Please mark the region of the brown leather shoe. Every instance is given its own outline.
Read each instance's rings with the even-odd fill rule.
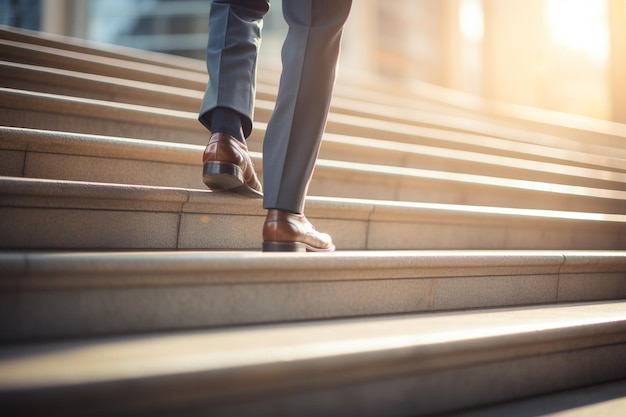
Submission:
[[[229,190],[244,195],[255,197],[262,197],[262,186],[255,172],[254,167],[248,152],[247,146],[231,136],[223,133],[216,133],[211,135],[209,142],[203,154],[203,181],[211,190]]]
[[[263,251],[312,252],[327,252],[334,251],[335,247],[332,242],[332,238],[327,234],[318,232],[303,214],[296,214],[282,210],[270,209],[267,214],[263,229]]]

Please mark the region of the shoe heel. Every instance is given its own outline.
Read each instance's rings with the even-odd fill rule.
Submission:
[[[232,191],[245,196],[259,198],[263,196],[262,193],[250,187],[246,184],[243,176],[243,172],[239,166],[232,164],[214,161],[210,161],[203,164],[203,182],[210,190],[219,190]]]
[[[244,182],[243,179],[243,174],[241,170],[237,165],[213,161],[210,161],[203,164],[203,181],[210,189],[228,190],[242,186]]]
[[[268,241],[263,243],[263,252],[306,252],[306,246],[300,243],[296,242],[280,242]]]

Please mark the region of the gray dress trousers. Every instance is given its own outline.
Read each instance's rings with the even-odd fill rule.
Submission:
[[[267,127],[263,145],[263,166],[264,208],[289,210],[300,214],[304,209],[304,202],[319,150],[331,99],[343,28],[351,7],[351,0],[283,0],[283,14],[289,28],[281,54],[283,66],[275,109]],[[254,107],[257,59],[260,42],[263,17],[269,9],[269,0],[239,0],[223,1],[214,0],[211,5],[209,37],[206,56],[209,79],[198,119],[209,128],[211,111],[217,107],[231,108],[241,114],[244,133],[246,137],[251,133]]]

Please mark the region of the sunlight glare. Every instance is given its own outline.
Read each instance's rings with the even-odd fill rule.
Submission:
[[[584,53],[588,56],[591,61],[599,65],[606,61],[609,51],[607,12],[606,2],[594,0],[548,0],[546,4],[546,18],[549,32],[552,39],[558,44],[571,50]]]
[[[462,0],[459,18],[460,20],[461,33],[465,39],[471,42],[478,42],[482,40],[484,33],[484,21],[481,0]]]

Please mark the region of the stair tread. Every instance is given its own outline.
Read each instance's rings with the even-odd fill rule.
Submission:
[[[546,177],[541,181],[533,181],[523,177],[517,178],[503,177],[494,172],[489,175],[326,159],[319,158],[309,193],[354,198],[382,198],[394,196],[399,200],[463,204],[562,210],[575,206],[581,211],[615,213],[626,213],[626,190],[622,189],[625,183],[618,181],[622,174],[594,170],[595,182],[577,185],[574,180],[551,184]],[[153,141],[108,137],[16,128],[0,127],[1,143],[7,149],[26,151],[22,166],[13,169],[26,177],[88,181],[132,183],[206,189],[199,176],[202,146]],[[262,176],[262,156],[256,152],[251,152],[258,174]],[[584,173],[591,174],[590,170],[577,168],[559,167],[562,171],[575,173],[582,177]],[[601,181],[602,176],[613,181]]]
[[[119,385],[132,382],[138,392],[161,385],[182,384],[186,378],[201,385],[205,401],[284,391],[347,384],[361,380],[388,378],[409,372],[417,375],[511,360],[521,357],[538,357],[564,352],[563,342],[567,342],[567,351],[586,349],[610,343],[624,343],[626,324],[626,301],[515,308],[455,313],[443,313],[267,326],[235,329],[187,332],[61,342],[31,346],[0,347],[0,395],[6,399],[14,393],[29,392],[33,395],[51,389],[59,395],[77,388],[99,390],[107,392],[107,382]]]
[[[494,251],[464,250],[430,251],[394,250],[390,251],[340,251],[322,254],[284,253],[267,253],[243,251],[149,251],[99,252],[95,251],[51,252],[0,252],[1,267],[5,274],[5,284],[11,279],[20,281],[23,288],[29,288],[27,279],[32,277],[34,288],[54,288],[59,285],[98,286],[107,284],[134,285],[142,282],[148,285],[157,285],[168,280],[180,283],[203,283],[282,282],[302,279],[295,273],[296,269],[307,274],[307,280],[327,281],[332,271],[332,280],[351,279],[383,279],[441,277],[472,277],[496,275],[520,275],[599,272],[626,272],[626,251],[600,251],[510,250]],[[149,276],[159,271],[163,276],[153,282],[145,280],[142,274]],[[54,280],[37,280],[45,275],[56,276],[59,283]],[[227,271],[239,274],[221,278],[218,273]],[[91,273],[98,274],[99,279],[84,279]],[[176,273],[189,274],[188,280],[177,277]],[[291,275],[271,275],[280,272],[295,272]],[[117,273],[132,275],[117,280]],[[205,272],[207,276],[195,276],[195,272]],[[255,270],[255,277],[245,274]]]

